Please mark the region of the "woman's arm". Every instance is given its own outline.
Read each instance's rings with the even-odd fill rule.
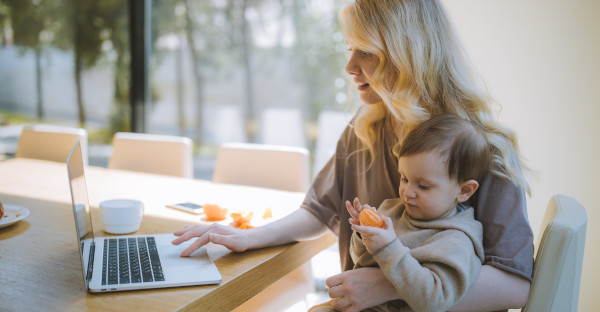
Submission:
[[[242,252],[246,250],[279,245],[297,241],[312,239],[322,235],[327,229],[313,214],[304,209],[298,209],[283,218],[257,228],[242,230],[218,224],[190,226],[179,230],[173,233],[179,237],[172,241],[173,244],[178,245],[195,237],[199,238],[182,252],[180,256],[187,256],[199,248],[205,245],[209,242],[222,245],[236,252]]]
[[[314,215],[306,209],[300,208],[283,218],[254,229],[256,231],[250,231],[250,237],[257,243],[250,249],[280,245],[292,242],[310,240],[318,238],[327,231],[327,227]]]
[[[488,265],[483,265],[478,277],[461,300],[450,310],[455,311],[492,311],[523,307],[527,302],[530,286],[529,281],[521,277],[509,273]],[[370,267],[368,268],[361,268],[343,272],[327,279],[326,284],[329,288],[328,295],[332,298],[340,298],[331,304],[336,309],[349,308],[344,312],[353,312],[358,311],[387,302],[400,299],[398,294],[379,268]]]
[[[530,287],[530,282],[526,279],[514,274],[512,274],[489,265],[483,265],[478,277],[461,300],[452,307],[451,311],[494,311],[508,309],[516,309],[521,308],[527,303]]]

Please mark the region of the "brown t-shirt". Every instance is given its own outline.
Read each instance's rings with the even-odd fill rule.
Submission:
[[[379,139],[375,146],[375,160],[370,168],[368,152],[356,152],[361,145],[351,126],[347,127],[338,142],[335,154],[316,177],[303,202],[302,208],[307,209],[338,236],[342,270],[351,270],[354,264],[349,254],[349,248],[352,232],[348,220],[350,216],[345,207],[344,202],[358,197],[361,201],[377,208],[385,199],[398,197],[399,177],[397,161],[392,152],[395,138],[383,120],[377,130]],[[523,189],[502,178],[490,174],[482,180],[479,189],[467,204],[475,208],[475,218],[483,225],[483,243],[485,255],[485,263],[531,280],[533,265],[533,234],[527,217],[525,193]]]

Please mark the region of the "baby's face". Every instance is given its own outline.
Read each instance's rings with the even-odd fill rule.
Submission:
[[[413,218],[421,220],[433,220],[443,215],[451,209],[455,208],[458,201],[458,197],[461,187],[457,181],[450,179],[445,159],[437,152],[433,151],[400,157],[398,165],[400,176],[400,181],[399,194],[406,208],[407,213]]]

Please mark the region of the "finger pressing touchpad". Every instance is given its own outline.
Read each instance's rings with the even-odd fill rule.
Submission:
[[[204,265],[210,262],[206,249],[204,246],[200,248],[187,257],[181,257],[180,255],[183,250],[189,246],[181,245],[177,246],[175,245],[161,245],[159,247],[161,260],[164,266],[171,266],[175,265],[180,266],[191,266]]]

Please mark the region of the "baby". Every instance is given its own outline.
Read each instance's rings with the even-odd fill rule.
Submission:
[[[399,198],[385,200],[377,210],[383,219],[383,227],[360,226],[359,215],[363,209],[374,209],[355,198],[353,203],[345,202],[351,217],[349,221],[354,231],[351,241],[350,252],[356,267],[379,266],[396,289],[402,300],[392,301],[369,309],[369,311],[446,311],[459,301],[479,273],[484,257],[482,243],[482,228],[480,223],[474,219],[474,209],[463,204],[475,193],[482,178],[489,170],[489,148],[483,132],[475,125],[454,115],[440,115],[431,118],[410,132],[402,144],[394,147],[394,152],[398,158],[398,169],[400,176]],[[329,303],[311,308],[311,311],[333,311]]]

